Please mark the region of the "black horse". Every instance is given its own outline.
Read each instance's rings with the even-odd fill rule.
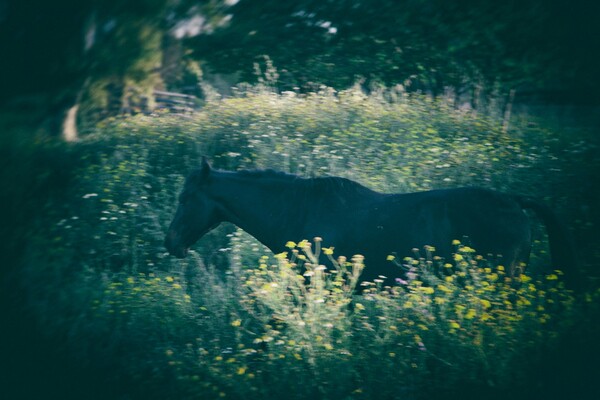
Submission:
[[[179,199],[179,205],[165,239],[165,245],[169,253],[179,258],[185,257],[189,247],[221,222],[231,222],[252,235],[275,253],[286,251],[286,241],[322,237],[326,245],[334,246],[336,255],[364,254],[366,267],[362,276],[362,280],[371,280],[380,275],[392,278],[401,274],[397,266],[387,260],[387,255],[396,254],[400,256],[412,254],[411,249],[430,245],[435,247],[437,256],[450,257],[454,249],[453,240],[468,237],[471,245],[481,254],[492,254],[501,257],[499,261],[514,272],[522,262],[528,262],[531,245],[531,229],[529,217],[524,213],[524,209],[533,209],[544,222],[548,230],[553,267],[566,269],[574,263],[573,253],[567,235],[550,209],[526,197],[510,195],[480,188],[462,188],[403,194],[384,194],[373,191],[351,180],[337,177],[325,177],[308,179],[289,174],[267,170],[232,172],[212,169],[205,158],[200,167],[188,176]]]

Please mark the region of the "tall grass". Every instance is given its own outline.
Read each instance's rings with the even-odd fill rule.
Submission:
[[[71,184],[57,195],[46,212],[35,215],[36,234],[28,237],[27,251],[18,274],[24,301],[47,337],[55,338],[76,363],[97,367],[116,396],[155,398],[425,398],[467,395],[520,395],[534,392],[529,385],[548,385],[548,379],[532,373],[578,322],[595,316],[598,293],[592,291],[578,302],[562,285],[560,273],[550,271],[509,283],[500,266],[486,264],[467,248],[458,244],[456,259],[441,265],[429,248],[398,261],[399,268],[410,269],[409,279],[389,289],[376,282],[357,297],[353,290],[363,261],[350,254],[337,262],[337,272],[323,270],[320,259],[335,256],[320,242],[289,243],[289,254],[272,257],[256,240],[225,224],[200,241],[189,259],[179,261],[167,256],[161,244],[186,172],[198,165],[202,154],[210,157],[216,167],[231,169],[270,167],[306,176],[335,175],[349,177],[377,190],[402,192],[466,185],[476,185],[536,196],[555,206],[560,214],[567,217],[591,268],[598,265],[596,236],[590,235],[599,219],[589,202],[596,193],[584,172],[598,163],[594,158],[583,168],[572,159],[590,149],[540,125],[518,124],[505,134],[500,120],[454,109],[441,101],[389,92],[366,96],[354,90],[336,93],[326,89],[304,96],[249,90],[234,98],[210,102],[196,114],[187,117],[163,115],[141,116],[105,121],[65,152],[74,156]],[[542,230],[532,263],[544,269],[548,263]],[[564,186],[565,180],[579,184],[577,192]],[[34,195],[43,200],[46,189]],[[314,238],[281,238],[292,241]]]

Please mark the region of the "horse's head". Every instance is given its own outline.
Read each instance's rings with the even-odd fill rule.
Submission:
[[[190,174],[187,178],[183,189],[179,197],[179,203],[174,217],[167,232],[164,244],[169,253],[179,258],[184,258],[187,254],[189,247],[199,240],[202,236],[215,227],[222,221],[218,212],[217,205],[207,194],[207,189],[210,182],[211,168],[206,159],[203,157],[201,167]]]

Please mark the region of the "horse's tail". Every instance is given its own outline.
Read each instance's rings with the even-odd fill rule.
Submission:
[[[566,227],[562,224],[553,211],[546,205],[539,202],[532,198],[523,196],[515,196],[517,201],[523,209],[531,209],[543,222],[547,230],[549,241],[551,261],[553,267],[562,271],[565,273],[565,281],[569,287],[576,287],[580,282],[579,272],[576,252],[570,236],[567,231]]]

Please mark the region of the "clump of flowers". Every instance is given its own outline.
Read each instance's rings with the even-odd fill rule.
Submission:
[[[315,238],[314,243],[304,240],[297,243],[288,241],[289,252],[274,255],[274,263],[267,256],[261,257],[259,268],[247,271],[244,284],[250,290],[242,301],[248,312],[268,326],[267,334],[254,340],[255,343],[271,342],[284,343],[291,347],[293,358],[300,359],[307,358],[311,364],[323,352],[335,351],[343,341],[344,336],[350,328],[351,303],[361,272],[364,267],[362,255],[355,255],[349,262],[344,256],[334,259],[332,248],[323,248],[321,238]],[[319,260],[321,255],[325,255],[329,263],[329,268]]]
[[[393,326],[394,332],[401,332],[405,338],[389,338],[390,347],[411,345],[426,354],[421,360],[425,359],[448,373],[443,380],[435,384],[444,386],[452,384],[453,379],[471,373],[483,373],[490,384],[499,384],[506,380],[518,354],[535,347],[545,345],[556,339],[566,326],[570,323],[575,300],[571,292],[564,288],[561,271],[556,270],[538,279],[523,273],[513,276],[504,266],[494,264],[486,260],[473,249],[454,240],[456,249],[452,260],[445,260],[435,255],[435,249],[426,245],[424,257],[415,249],[416,256],[406,258],[397,265],[407,271],[404,278],[398,278],[396,286],[374,289],[365,295],[375,306],[367,320],[372,326],[378,321],[381,330],[388,330]],[[382,326],[380,321],[383,315],[386,321]],[[412,341],[405,341],[407,337],[412,337]]]
[[[445,260],[436,256],[434,247],[426,246],[423,255],[416,248],[414,256],[398,261],[394,256],[388,259],[398,265],[398,278],[395,285],[383,286],[383,279],[368,283],[359,295],[356,291],[364,265],[362,256],[335,257],[333,249],[323,246],[320,237],[313,241],[287,242],[288,251],[271,257],[261,256],[258,268],[242,270],[243,291],[239,301],[241,309],[231,322],[231,328],[238,332],[240,344],[227,361],[217,359],[221,372],[233,378],[268,378],[272,384],[290,385],[290,381],[305,382],[294,389],[305,396],[313,390],[330,396],[334,386],[336,395],[349,396],[380,397],[396,395],[392,388],[373,388],[372,382],[393,381],[408,392],[424,391],[422,382],[428,381],[433,388],[452,390],[466,381],[485,382],[490,386],[508,385],[515,367],[523,368],[523,354],[530,350],[550,345],[571,321],[574,298],[563,286],[561,271],[554,271],[538,279],[525,274],[514,276],[502,265],[496,265],[477,255],[475,250],[458,242],[452,260]]]

